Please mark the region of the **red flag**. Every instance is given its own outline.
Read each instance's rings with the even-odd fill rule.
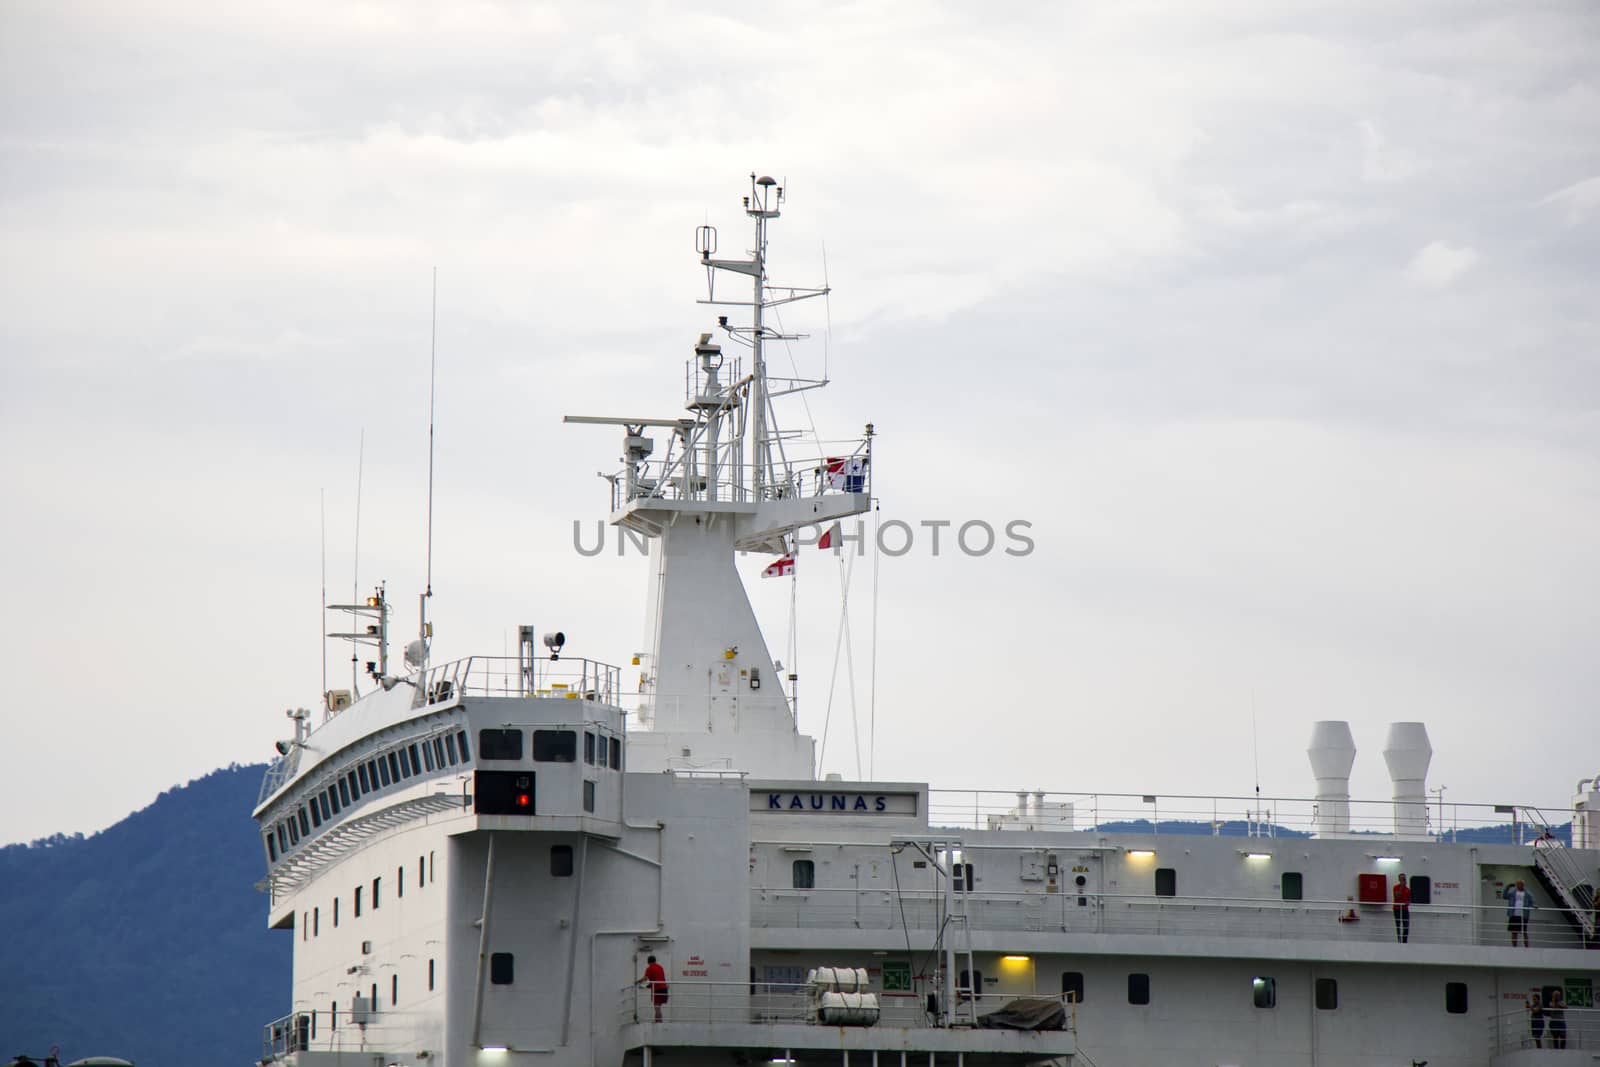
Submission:
[[[824,532],[817,543],[818,549],[828,549],[833,547],[842,535],[841,526],[840,522],[836,522]]]
[[[780,577],[793,574],[795,566],[795,559],[791,556],[785,556],[775,561],[763,570],[762,578],[775,577]]]

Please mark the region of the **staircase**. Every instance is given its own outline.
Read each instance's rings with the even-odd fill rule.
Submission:
[[[1584,868],[1569,849],[1551,833],[1548,822],[1537,808],[1522,808],[1523,819],[1539,833],[1533,844],[1534,870],[1549,893],[1564,906],[1566,916],[1579,931],[1588,947],[1600,947],[1600,937],[1597,933],[1596,896],[1597,888],[1595,875]]]

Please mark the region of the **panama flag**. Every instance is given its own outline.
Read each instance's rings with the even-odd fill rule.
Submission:
[[[791,556],[785,556],[775,561],[764,569],[762,573],[763,578],[788,576],[794,573],[795,559]]]
[[[833,548],[840,543],[842,535],[841,524],[835,521],[821,536],[817,543],[818,549],[826,549]]]
[[[865,456],[852,457],[828,457],[825,461],[825,469],[829,487],[833,489],[851,493],[865,493],[865,478],[867,467],[867,460]]]

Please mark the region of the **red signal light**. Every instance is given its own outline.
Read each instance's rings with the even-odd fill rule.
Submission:
[[[529,794],[525,793],[517,793],[515,803],[520,808],[526,808],[530,806],[531,798]]]

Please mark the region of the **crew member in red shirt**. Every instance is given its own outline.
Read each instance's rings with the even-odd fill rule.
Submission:
[[[662,1022],[662,1007],[668,1002],[668,990],[664,968],[657,961],[655,955],[650,955],[643,975],[636,984],[648,984],[650,988],[654,1007],[654,1021]]]
[[[1410,922],[1409,908],[1411,900],[1411,892],[1407,884],[1406,876],[1402,873],[1397,876],[1397,881],[1393,888],[1393,910],[1397,936],[1397,940],[1402,943],[1408,942]]]

